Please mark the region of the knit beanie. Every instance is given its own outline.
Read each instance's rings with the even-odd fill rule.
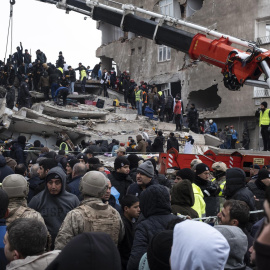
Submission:
[[[153,178],[154,176],[154,169],[153,165],[151,161],[147,161],[143,163],[138,167],[137,172],[139,172],[147,176],[148,177]]]
[[[173,231],[171,230],[166,230],[168,231],[163,231],[155,235],[150,242],[150,243],[147,250],[147,258],[149,266],[150,269],[161,270],[170,270],[170,265],[169,261],[173,239]]]
[[[81,153],[79,154],[78,154],[76,158],[79,159],[83,159],[86,164],[88,159],[86,154]]]
[[[265,101],[260,104],[263,105],[266,109],[268,105],[267,102],[265,102]]]
[[[191,169],[187,168],[184,168],[180,170],[175,174],[178,176],[182,178],[182,179],[186,179],[190,181],[192,183],[193,183],[195,178],[195,174]]]
[[[138,162],[139,164],[140,158],[135,154],[131,154],[126,158],[129,160],[130,164],[130,169],[137,168],[139,166]]]
[[[129,160],[125,157],[121,156],[122,157],[118,157],[115,159],[114,166],[115,172],[118,168],[119,169],[126,165],[130,165],[130,164]]]
[[[198,165],[197,163],[196,170],[196,175],[198,175],[206,171],[209,171],[210,170],[208,166],[207,165],[203,163],[199,163]]]
[[[260,169],[258,173],[258,177],[257,180],[259,181],[263,180],[267,178],[270,178],[270,172],[266,169]]]
[[[81,162],[79,160],[75,158],[76,159],[71,159],[67,161],[69,162],[67,162],[70,166],[72,168],[72,170],[75,164]]]
[[[91,165],[96,164],[100,164],[100,160],[97,158],[93,157],[88,159],[88,164],[93,164]]]

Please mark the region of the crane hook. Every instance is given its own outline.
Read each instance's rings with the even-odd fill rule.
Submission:
[[[16,3],[15,0],[10,0],[10,4],[13,5]]]

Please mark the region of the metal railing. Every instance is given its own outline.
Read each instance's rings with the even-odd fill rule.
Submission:
[[[270,36],[265,36],[263,37],[258,37],[257,39],[257,43],[260,45],[270,44]]]

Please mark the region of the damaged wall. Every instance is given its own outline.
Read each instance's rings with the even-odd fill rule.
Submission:
[[[201,62],[197,63],[191,62],[188,56],[171,48],[171,60],[162,62],[158,62],[158,45],[152,41],[141,37],[136,37],[124,42],[116,41],[97,49],[97,57],[105,56],[114,60],[121,71],[129,70],[132,77],[137,81],[143,80],[149,81],[156,76],[167,74],[178,74],[181,84],[181,96],[185,104],[198,102],[197,107],[202,106],[200,100],[194,92],[201,91],[198,95],[202,95],[205,101],[209,96],[208,90],[216,86],[218,90],[217,93],[221,101],[213,103],[212,110],[206,110],[201,113],[204,117],[219,119],[217,118],[250,117],[250,120],[255,121],[254,114],[258,104],[264,100],[270,102],[269,98],[262,98],[254,99],[253,94],[255,88],[247,86],[242,87],[240,91],[233,92],[226,89],[223,84],[223,77],[219,68]],[[197,11],[190,17],[187,20],[236,37],[248,40],[256,40],[256,19],[268,16],[267,10],[269,10],[269,1],[265,0],[240,0],[236,1],[230,0],[219,1],[213,0],[204,0],[201,9]],[[137,0],[121,0],[121,2],[133,4],[156,12],[159,8],[159,2],[151,0],[147,1]],[[199,32],[180,26],[178,27],[195,34]],[[243,50],[247,49],[236,45],[232,45]]]

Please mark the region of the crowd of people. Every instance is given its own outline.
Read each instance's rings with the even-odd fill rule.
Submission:
[[[29,152],[25,151],[26,140],[25,136],[19,136],[17,140],[8,145],[9,151],[3,151],[0,157],[0,243],[0,269],[83,269],[169,270],[190,269],[250,269],[256,266],[258,270],[269,269],[270,229],[270,166],[261,169],[258,165],[252,165],[248,177],[244,171],[239,168],[228,168],[224,162],[216,162],[210,168],[199,159],[192,160],[189,168],[177,168],[170,176],[158,173],[156,158],[145,159],[134,153],[127,155],[125,147],[121,146],[115,151],[116,155],[113,168],[107,167],[95,156],[98,144],[82,143],[84,150],[78,153],[69,153],[64,141],[58,152],[51,151],[41,145],[40,141],[35,141]],[[138,146],[143,138],[140,134]],[[115,147],[113,142],[110,147]],[[260,212],[250,211],[265,210]]]

